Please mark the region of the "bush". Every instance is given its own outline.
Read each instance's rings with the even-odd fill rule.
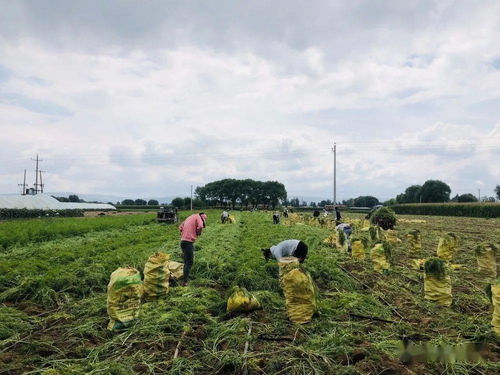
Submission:
[[[402,204],[391,206],[392,209],[398,214],[421,215],[455,216],[471,217],[494,218],[500,217],[500,203],[436,203],[434,204]]]
[[[396,217],[395,213],[392,209],[385,207],[381,207],[374,212],[371,217],[371,222],[376,225],[380,226],[383,230],[393,229],[396,223]]]

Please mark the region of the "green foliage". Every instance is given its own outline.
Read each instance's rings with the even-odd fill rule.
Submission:
[[[441,278],[445,276],[447,271],[446,268],[446,262],[440,258],[436,257],[432,257],[432,258],[427,259],[424,264],[424,269],[427,274],[433,275],[436,277]]]
[[[121,204],[124,205],[133,205],[135,204],[134,200],[130,199],[126,199],[122,201]]]
[[[450,186],[443,182],[439,180],[427,180],[422,186],[420,193],[421,198],[421,202],[425,203],[442,202],[446,202],[450,200],[450,196],[451,190]]]
[[[177,197],[173,199],[171,203],[174,207],[178,208],[182,208],[184,204],[184,202],[183,198],[179,197]]]
[[[398,195],[396,198],[397,203],[415,203],[420,202],[422,186],[420,185],[412,185],[405,190],[405,193]]]
[[[138,214],[127,216],[109,216],[93,218],[50,218],[8,221],[0,224],[0,250],[15,245],[22,245],[31,242],[42,242],[67,237],[81,235],[90,232],[108,230],[115,228],[123,228],[132,225],[141,225],[155,219],[152,214]]]
[[[250,179],[241,180],[233,179],[225,179],[211,182],[203,186],[196,188],[195,192],[198,198],[210,205],[231,203],[233,209],[238,201],[242,207],[250,205],[254,207],[260,204],[264,205],[273,209],[281,202],[285,201],[287,197],[287,193],[285,187],[282,183],[275,181],[269,181],[263,182]]]
[[[154,222],[154,215],[133,215],[109,219],[133,220],[120,226],[98,229],[107,218],[89,218],[96,226],[86,224],[86,219],[55,219],[44,230],[52,237],[62,223],[75,221],[89,227],[72,235],[63,232],[53,240],[43,240],[38,223],[46,220],[23,220],[1,223],[0,226],[24,222],[21,228],[8,227],[20,236],[34,225],[34,242],[11,244],[0,255],[0,298],[8,306],[0,305],[0,367],[4,373],[79,374],[220,374],[255,373],[320,374],[403,373],[408,367],[398,361],[398,354],[394,348],[401,337],[461,342],[457,335],[489,342],[489,322],[491,318],[486,297],[474,288],[483,281],[466,269],[467,283],[457,280],[456,307],[443,314],[435,307],[424,302],[420,292],[419,273],[405,267],[409,260],[397,245],[393,250],[398,260],[390,277],[376,274],[361,262],[352,260],[346,252],[334,251],[320,241],[331,233],[328,229],[309,225],[273,225],[269,214],[257,212],[235,212],[236,225],[226,226],[218,222],[220,211],[208,211],[208,223],[198,240],[191,281],[187,288],[172,284],[167,299],[142,305],[139,321],[125,332],[113,334],[106,331],[106,288],[110,273],[118,267],[129,265],[142,271],[148,256],[157,251],[168,252],[174,260],[181,260],[178,226],[163,226]],[[300,327],[290,324],[287,317],[281,288],[278,281],[278,267],[275,261],[265,262],[259,250],[290,238],[302,239],[311,247],[304,265],[320,289],[319,313],[311,323]],[[496,235],[492,220],[448,218],[458,229],[446,227],[439,220],[428,218],[429,224],[417,224],[432,242],[445,231],[458,231],[481,220],[473,237],[463,233],[464,249],[471,250],[483,234]],[[236,285],[246,288],[261,301],[263,310],[230,316],[225,311],[227,292]],[[475,371],[490,375],[498,373],[498,364],[486,361],[478,364],[464,365],[460,373]],[[419,373],[440,374],[446,372],[445,366],[437,364],[418,364]],[[459,262],[469,266],[475,262],[472,251],[463,251]],[[403,222],[398,225],[405,234],[414,228]],[[432,322],[423,324],[423,317],[432,317]],[[180,355],[173,360],[173,353],[178,346]],[[352,235],[366,237],[366,231]],[[424,251],[434,253],[434,245]],[[143,217],[143,222],[135,222],[136,217]],[[243,353],[248,339],[248,352]],[[189,213],[181,212],[181,219]],[[405,318],[401,320],[395,310]]]
[[[387,207],[380,207],[371,215],[370,219],[373,224],[380,226],[383,230],[393,229],[396,224],[397,219],[396,218],[395,212],[391,209]]]
[[[464,194],[457,196],[457,202],[463,203],[468,202],[477,202],[478,200],[473,194],[467,193],[468,194]]]
[[[398,214],[419,215],[455,216],[471,217],[494,218],[500,217],[500,203],[436,203],[434,204],[409,204],[395,205],[390,207]]]
[[[357,207],[370,207],[370,208],[380,203],[378,199],[378,198],[371,196],[360,196],[358,197],[353,199],[352,206]]]
[[[500,183],[498,186],[497,184],[494,190],[496,195],[496,199],[500,200]]]
[[[31,209],[12,209],[0,208],[0,220],[9,219],[29,218],[52,217],[79,217],[83,216],[83,210],[75,209],[53,210]]]
[[[150,206],[159,206],[159,204],[158,200],[153,199],[149,199],[151,200],[148,200],[147,205]]]

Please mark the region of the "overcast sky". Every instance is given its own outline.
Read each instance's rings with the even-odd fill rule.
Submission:
[[[337,141],[338,199],[370,194],[386,200],[409,186],[430,179],[445,180],[455,193],[491,194],[500,177],[500,0],[374,1],[91,1],[0,1],[0,193],[17,193],[24,167],[28,169],[29,183],[34,182],[32,158],[39,152],[47,190],[113,194],[134,197],[188,195],[190,185],[201,185],[219,178],[248,178],[283,181],[290,196],[332,197],[332,142]]]

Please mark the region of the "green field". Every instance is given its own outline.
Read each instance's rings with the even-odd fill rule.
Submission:
[[[488,298],[484,292],[485,282],[477,273],[474,249],[481,240],[500,242],[500,220],[492,219],[428,216],[398,216],[405,219],[425,219],[425,223],[400,222],[396,229],[403,242],[394,249],[393,270],[387,275],[374,272],[369,261],[354,261],[347,253],[334,250],[321,242],[331,233],[328,229],[300,223],[290,226],[272,224],[271,214],[260,212],[235,212],[236,224],[222,225],[218,223],[219,211],[209,211],[208,225],[197,243],[191,284],[187,287],[173,286],[164,302],[143,304],[139,322],[123,333],[107,332],[106,288],[111,272],[121,266],[133,266],[142,271],[148,256],[159,250],[169,253],[173,259],[181,261],[177,225],[166,226],[155,223],[153,214],[111,217],[22,220],[0,223],[0,374],[240,374],[444,374],[497,374],[500,370],[500,349],[490,330],[491,311]],[[278,279],[277,262],[264,262],[259,249],[289,238],[303,239],[311,246],[305,265],[320,289],[320,312],[309,325],[296,326],[288,320]],[[454,263],[466,265],[453,273],[453,305],[449,308],[440,308],[423,299],[421,273],[410,268],[411,260],[405,249],[405,233],[414,228],[422,230],[423,256],[433,256],[440,235],[451,230],[461,237],[460,253]],[[426,341],[439,345],[467,342],[486,342],[487,348],[483,363],[423,363],[403,364],[398,357],[398,348],[403,337],[416,341]],[[227,292],[235,284],[257,293],[264,309],[252,313],[229,316],[225,311]],[[173,359],[176,346],[180,349],[178,358]],[[243,355],[246,341],[250,343],[247,353]]]

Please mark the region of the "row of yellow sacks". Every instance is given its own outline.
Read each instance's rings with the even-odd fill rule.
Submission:
[[[279,267],[279,281],[284,293],[287,315],[292,322],[298,324],[304,324],[310,322],[317,309],[317,299],[318,293],[317,288],[310,274],[306,271],[295,257],[286,257],[281,259],[278,263]],[[262,308],[261,304],[255,296],[244,288],[239,287],[235,287],[228,299],[227,306],[227,311],[231,313],[238,312],[247,312]]]
[[[132,267],[119,268],[112,273],[107,289],[107,310],[110,320],[108,326],[109,330],[119,330],[127,327],[138,317],[141,300],[150,301],[156,300],[164,296],[168,293],[170,280],[177,280],[183,277],[183,263],[171,261],[169,255],[163,252],[157,252],[149,257],[144,269],[144,281],[141,280],[141,276],[139,271]]]

